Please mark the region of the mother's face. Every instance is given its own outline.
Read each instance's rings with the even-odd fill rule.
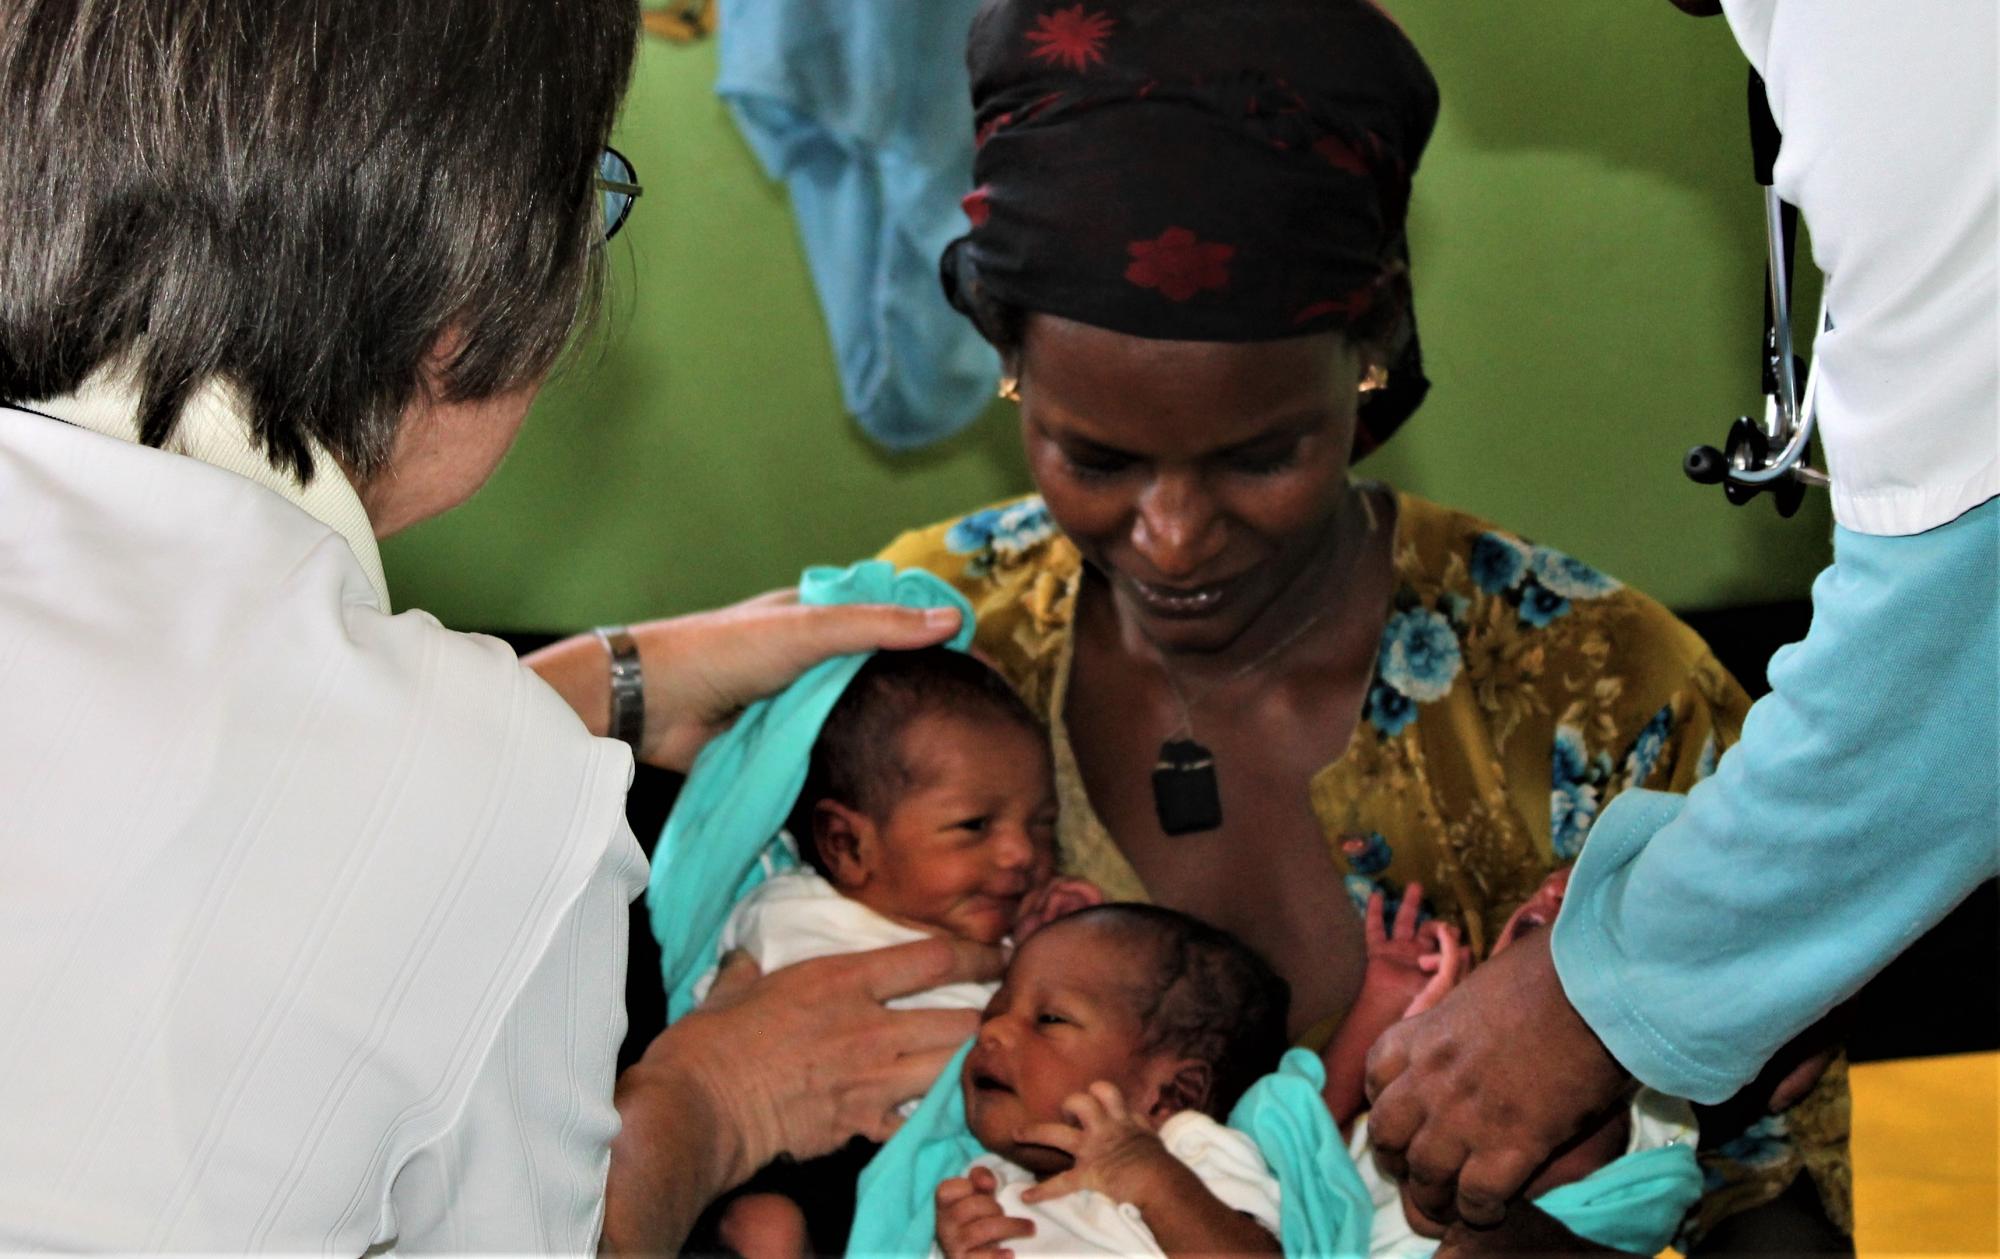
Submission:
[[[1228,646],[1304,571],[1324,557],[1342,498],[1354,430],[1361,356],[1334,332],[1255,344],[1148,340],[1042,314],[1028,320],[1019,363],[1023,438],[1032,474],[1055,520],[1108,581],[1119,606],[1164,651],[1214,651]]]

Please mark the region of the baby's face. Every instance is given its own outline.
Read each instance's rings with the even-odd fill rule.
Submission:
[[[1553,925],[1561,909],[1572,867],[1564,866],[1548,876],[1533,895],[1514,912],[1496,938],[1489,954],[1496,954],[1522,937]]]
[[[900,759],[917,784],[900,798],[880,824],[866,883],[853,894],[879,913],[921,929],[936,930],[988,944],[998,943],[1010,932],[1024,896],[1050,879],[1054,865],[1055,796],[1048,749],[1040,734],[1008,721],[976,721],[946,714],[930,714],[913,721],[901,734]]]
[[[1136,957],[1132,942],[1085,919],[1061,919],[1033,935],[1016,953],[1000,987],[984,1011],[976,1043],[965,1061],[961,1081],[969,1128],[984,1147],[1043,1177],[1068,1168],[1070,1156],[1050,1147],[1024,1144],[1016,1138],[1027,1124],[1065,1122],[1061,1103],[1100,1079],[1118,1086],[1134,1116],[1149,1124],[1163,1055],[1142,1053],[1145,1036],[1142,1012],[1152,1004],[1151,988],[1128,978],[1152,972],[1152,958]]]

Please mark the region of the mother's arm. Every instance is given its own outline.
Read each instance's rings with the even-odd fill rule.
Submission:
[[[1002,966],[999,951],[956,939],[931,939],[872,952],[816,959],[759,978],[754,964],[741,959],[724,968],[706,1005],[661,1033],[619,1081],[616,1099],[623,1127],[613,1144],[604,1215],[603,1246],[624,1253],[673,1253],[707,1203],[782,1152],[806,1158],[833,1150],[856,1134],[884,1141],[899,1122],[894,1107],[924,1092],[977,1025],[977,1013],[963,1010],[887,1011],[884,1000],[952,983],[996,980]]]

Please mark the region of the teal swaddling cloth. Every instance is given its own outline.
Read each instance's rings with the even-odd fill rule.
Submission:
[[[646,894],[651,929],[661,948],[661,969],[671,1022],[694,1006],[693,987],[715,963],[722,930],[733,905],[768,877],[799,864],[779,833],[805,779],[811,750],[832,707],[870,655],[863,652],[822,661],[774,697],[752,704],[729,730],[709,743],[697,756],[657,846]],[[889,603],[918,608],[957,607],[962,625],[947,645],[965,651],[973,640],[974,616],[969,603],[941,579],[922,571],[899,572],[887,562],[870,560],[844,568],[811,568],[803,574],[798,592],[802,604]]]
[[[1277,1071],[1254,1084],[1232,1111],[1228,1124],[1254,1139],[1281,1185],[1281,1239],[1287,1254],[1361,1259],[1367,1255],[1372,1205],[1320,1095],[1325,1079],[1319,1058],[1296,1048],[1287,1054]],[[935,1239],[934,1192],[941,1181],[961,1175],[984,1152],[967,1127],[959,1078],[969,1043],[936,1081],[917,1109],[862,1173],[848,1255],[916,1259],[930,1253]]]
[[[1536,1199],[1536,1205],[1581,1238],[1613,1249],[1644,1255],[1656,1255],[1673,1241],[1687,1212],[1701,1196],[1703,1183],[1691,1142],[1633,1152],[1611,1162],[1582,1179],[1553,1189]]]

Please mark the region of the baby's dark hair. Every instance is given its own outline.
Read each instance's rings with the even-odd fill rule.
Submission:
[[[829,799],[860,811],[880,822],[899,798],[919,783],[917,770],[902,757],[901,735],[917,718],[940,713],[1013,722],[1044,737],[1045,727],[997,672],[969,654],[942,646],[904,651],[880,651],[866,662],[831,709],[811,752],[806,779],[787,822],[804,860],[825,877],[829,873],[813,838],[814,806]]]
[[[1224,1119],[1243,1093],[1257,1080],[1275,1068],[1288,1046],[1289,986],[1265,960],[1233,934],[1175,910],[1142,903],[1113,903],[1082,910],[1060,922],[1087,921],[1153,945],[1156,969],[1148,1007],[1140,1012],[1145,1036],[1142,1053],[1166,1052],[1207,1062],[1213,1071],[1212,1087],[1201,1109],[1215,1119]]]

